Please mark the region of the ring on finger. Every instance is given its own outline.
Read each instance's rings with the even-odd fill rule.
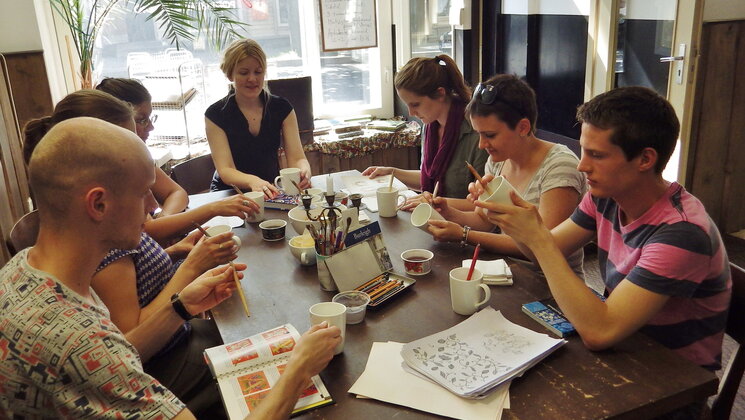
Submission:
[[[242,202],[243,206],[249,206],[250,202],[249,204],[249,201],[245,200],[243,201]]]
[[[224,248],[223,247],[223,245],[221,242],[218,247],[220,249]]]

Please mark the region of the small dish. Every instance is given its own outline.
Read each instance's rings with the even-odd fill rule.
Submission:
[[[285,235],[285,230],[287,223],[286,221],[279,219],[270,219],[272,220],[267,220],[259,224],[262,234],[263,239],[267,241],[276,241],[284,239]]]
[[[346,324],[357,324],[363,321],[365,316],[367,306],[370,301],[370,297],[366,292],[352,290],[336,294],[331,301],[341,303],[347,307],[346,316]]]
[[[410,275],[423,275],[428,274],[431,270],[431,261],[434,255],[431,251],[423,249],[413,249],[402,252],[401,257],[404,263],[406,273]]]

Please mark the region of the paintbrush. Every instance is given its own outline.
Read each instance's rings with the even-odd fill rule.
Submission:
[[[235,184],[231,184],[231,186],[239,195],[243,195],[244,194]]]
[[[296,181],[292,180],[290,180],[294,187],[297,189],[298,193],[298,194],[302,193],[302,189],[301,189]]]
[[[488,188],[488,183],[485,183],[479,174],[473,166],[467,161],[465,162],[468,168],[474,177],[483,187],[485,191],[488,195],[492,195],[492,193],[489,187]]]
[[[432,200],[434,200],[437,196],[438,191],[440,183],[441,182],[437,181],[434,187],[432,195]]]
[[[247,301],[243,291],[239,280],[237,271],[233,262],[234,261],[230,261],[229,264],[233,272],[233,279],[236,284],[239,296],[242,302],[243,307],[247,317],[250,317],[250,313]],[[195,225],[198,230],[207,238],[211,237],[203,227],[194,221],[192,221],[192,224]],[[240,192],[234,185],[233,187]]]
[[[389,185],[389,192],[390,190],[391,192],[394,179],[395,169],[393,169],[390,176]]]

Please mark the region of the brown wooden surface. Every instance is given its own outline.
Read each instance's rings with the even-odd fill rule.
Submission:
[[[650,418],[716,393],[716,375],[694,365],[643,335],[636,334],[611,350],[600,352],[587,351],[578,337],[569,338],[569,343],[512,383],[510,390],[511,409],[504,411],[505,419]],[[373,342],[395,341],[408,342],[450,327],[466,318],[451,311],[447,272],[473,253],[473,248],[434,242],[430,236],[410,225],[409,214],[400,212],[397,218],[381,218],[380,222],[386,244],[396,272],[403,273],[400,253],[409,248],[427,248],[435,254],[431,273],[419,277],[411,289],[376,311],[368,311],[364,323],[347,326],[344,352],[334,358],[321,375],[337,404],[305,413],[301,418],[380,418],[417,419],[432,418],[431,414],[374,400],[358,399],[347,391],[363,371]],[[237,260],[248,264],[243,286],[253,316],[246,319],[236,295],[215,309],[213,313],[225,342],[234,341],[289,321],[302,332],[309,327],[308,308],[314,303],[330,300],[335,293],[320,290],[315,267],[301,267],[291,254],[286,242],[297,233],[288,225],[285,241],[264,242],[256,224],[234,230],[244,243]],[[550,296],[545,282],[513,265],[514,287],[492,287],[491,306],[500,311],[511,321],[539,332],[547,332],[520,310],[522,303]],[[193,197],[192,207],[228,192]],[[266,218],[287,219],[287,212],[267,210]],[[483,251],[481,258],[492,259],[500,257]]]
[[[29,51],[27,52],[4,53],[8,68],[8,75],[13,91],[13,97],[20,127],[22,128],[28,120],[52,114],[53,104],[43,55],[43,51]]]
[[[704,203],[710,215],[724,233],[737,231],[745,228],[745,197],[742,193],[742,181],[745,177],[745,165],[741,164],[745,156],[745,102],[745,73],[735,70],[745,66],[745,21],[736,21],[708,23],[703,26],[701,54],[692,122],[690,162],[686,183],[690,191]]]

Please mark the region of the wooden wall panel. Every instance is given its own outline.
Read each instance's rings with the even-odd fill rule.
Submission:
[[[706,23],[703,28],[701,55],[693,115],[691,172],[687,181],[691,192],[703,202],[712,218],[723,232],[727,233],[745,229],[745,196],[742,185],[745,174],[745,167],[742,163],[745,159],[745,123],[742,118],[745,113],[745,76],[740,70],[745,63],[745,21]]]
[[[53,104],[42,51],[32,51],[4,54],[7,61],[8,73],[12,89],[19,125],[22,129],[26,122],[31,119],[51,115],[53,108]]]

